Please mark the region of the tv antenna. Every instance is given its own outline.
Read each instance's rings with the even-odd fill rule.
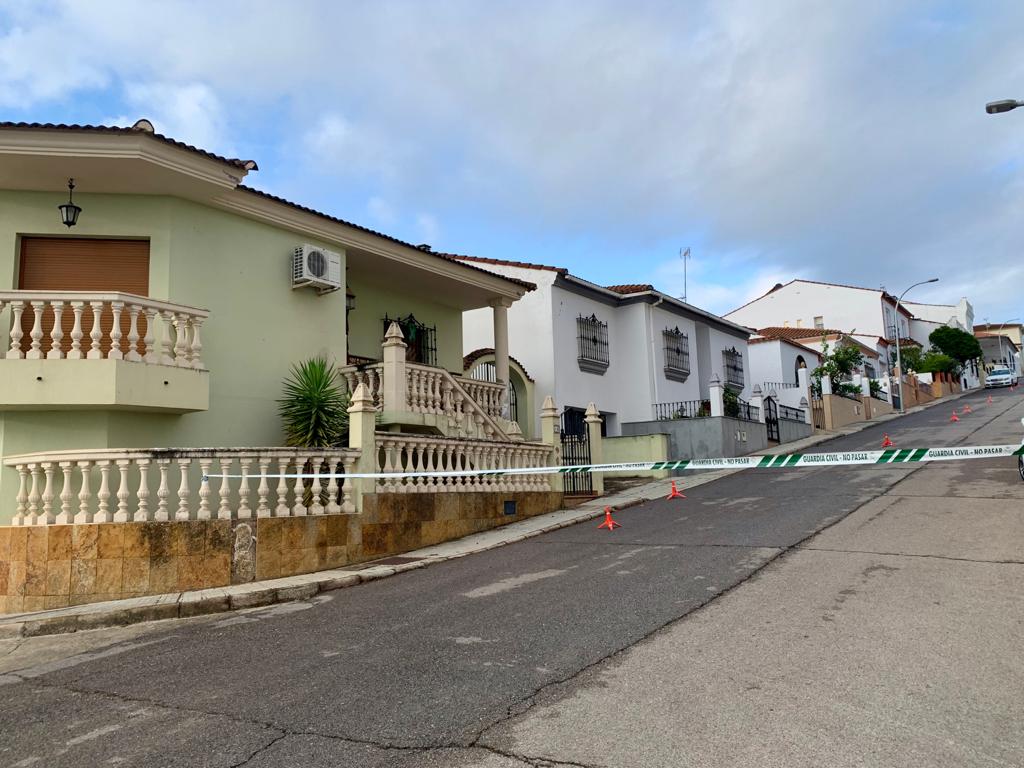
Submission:
[[[691,256],[691,250],[689,246],[684,249],[682,247],[679,252],[680,258],[682,259],[684,270],[684,289],[682,299],[683,303],[687,303],[687,263]]]

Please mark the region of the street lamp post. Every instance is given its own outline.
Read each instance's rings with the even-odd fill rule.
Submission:
[[[903,297],[912,289],[920,285],[937,282],[939,278],[934,278],[916,283],[904,290],[897,300],[896,304],[895,317],[896,330],[895,334],[896,342],[899,398],[899,414],[905,413],[903,394],[903,371],[901,357],[900,335],[899,328],[899,310]]]
[[[999,351],[998,353],[1000,362],[1008,368],[1012,368],[1012,366],[1007,363],[1002,351],[1002,329],[1010,322],[1018,321],[1020,318],[1016,317],[1005,321],[1000,325],[996,332],[998,337]]]
[[[1019,107],[1024,106],[1024,101],[1012,99],[1007,99],[990,102],[986,104],[986,112],[989,114],[994,114],[1007,112]]]

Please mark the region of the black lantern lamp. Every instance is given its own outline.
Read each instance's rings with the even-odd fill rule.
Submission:
[[[72,197],[74,186],[73,178],[68,180],[69,196],[69,201],[66,203],[57,206],[61,214],[61,221],[69,228],[75,226],[82,208],[74,204]]]

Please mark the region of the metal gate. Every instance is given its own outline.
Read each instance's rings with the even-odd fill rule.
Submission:
[[[588,429],[584,419],[584,412],[579,409],[566,409],[561,416],[561,432],[562,464],[569,466],[587,465],[591,463],[591,454]],[[593,495],[593,484],[590,472],[569,472],[563,475],[565,494],[570,496]]]
[[[769,441],[780,442],[779,420],[778,415],[778,407],[773,397],[765,397],[763,400],[763,406],[765,410],[765,421],[767,432],[767,438]]]

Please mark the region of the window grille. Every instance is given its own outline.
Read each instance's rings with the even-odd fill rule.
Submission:
[[[610,361],[607,323],[599,320],[594,314],[589,317],[581,315],[577,319],[578,361],[581,370],[598,373],[602,373],[609,367]]]
[[[725,386],[734,388],[741,389],[745,386],[744,366],[742,354],[734,348],[723,350],[723,365],[725,377]]]
[[[664,329],[663,336],[665,359],[665,373],[667,378],[681,381],[686,379],[690,373],[690,366],[688,337],[686,333],[681,331],[677,327],[673,329]]]
[[[389,318],[386,314],[383,320],[384,336],[393,322],[398,324],[403,334],[404,340],[407,346],[406,357],[407,361],[432,366],[436,366],[436,326],[428,326],[418,320],[411,314],[403,318]]]

